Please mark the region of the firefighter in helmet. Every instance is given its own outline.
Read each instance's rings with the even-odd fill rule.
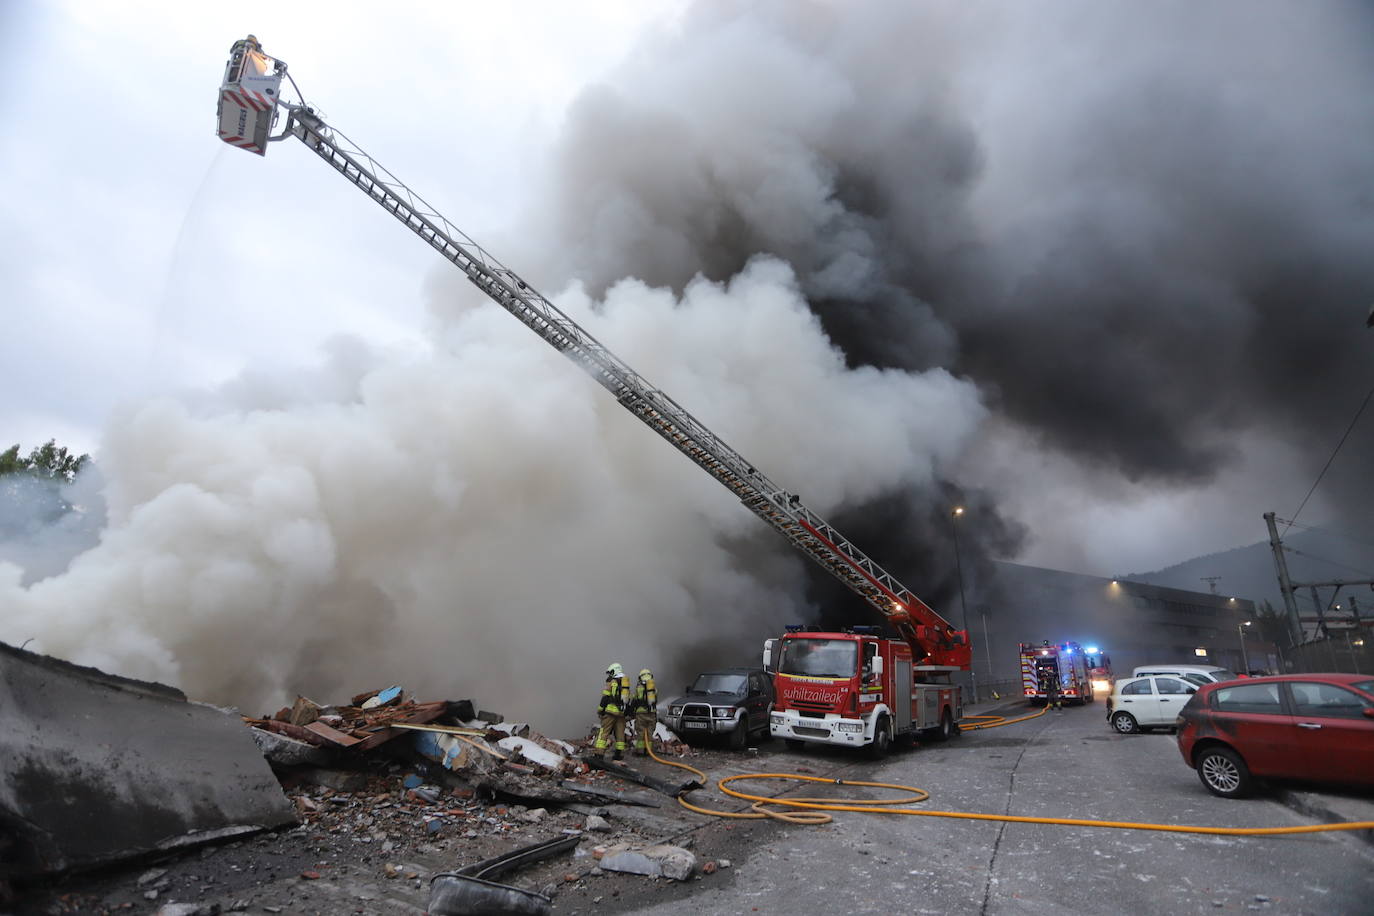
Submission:
[[[657,696],[655,683],[651,671],[647,668],[641,670],[638,675],[631,706],[635,722],[635,755],[646,756],[652,751],[652,742],[657,723]]]
[[[631,695],[629,684],[620,664],[612,663],[606,670],[606,677],[599,705],[600,728],[595,743],[595,755],[604,759],[606,749],[613,738],[614,742],[613,760],[621,760],[626,747],[625,736],[625,718],[628,711]]]
[[[1059,679],[1056,672],[1052,666],[1047,665],[1040,667],[1040,691],[1046,695],[1046,707],[1058,710],[1062,708]]]

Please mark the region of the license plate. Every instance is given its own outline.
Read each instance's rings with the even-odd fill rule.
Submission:
[[[707,729],[710,723],[700,722],[685,722],[683,724],[685,728],[694,729]]]

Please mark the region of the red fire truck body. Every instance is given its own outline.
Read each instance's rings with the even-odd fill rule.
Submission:
[[[1019,645],[1020,663],[1023,681],[1023,695],[1032,703],[1044,703],[1048,695],[1041,687],[1041,674],[1047,672],[1058,684],[1061,700],[1079,705],[1094,701],[1094,694],[1085,652],[1081,646],[1073,641],[1053,645],[1046,642],[1039,645],[1023,643]]]
[[[765,644],[765,667],[774,674],[775,701],[770,717],[770,733],[794,746],[807,742],[867,748],[880,757],[895,739],[908,741],[922,733],[943,740],[958,734],[957,722],[963,715],[961,688],[951,681],[951,673],[961,669],[958,665],[913,665],[912,648],[905,640],[886,638],[868,632],[868,627],[836,632],[793,631]]]

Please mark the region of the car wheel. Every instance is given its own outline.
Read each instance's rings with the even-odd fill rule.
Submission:
[[[891,733],[889,721],[885,715],[879,719],[875,729],[874,738],[869,747],[870,756],[876,759],[880,759],[887,756],[891,743]]]
[[[804,749],[806,743],[802,740],[791,738],[785,738],[784,741],[787,748],[793,751],[800,751]]]
[[[1115,713],[1112,717],[1111,722],[1114,729],[1120,733],[1125,734],[1138,733],[1140,729],[1134,717],[1128,712],[1123,711]]]
[[[747,746],[749,733],[749,719],[747,713],[740,718],[735,728],[729,735],[729,747],[734,750],[742,750]]]
[[[1244,761],[1239,754],[1229,748],[1217,746],[1208,748],[1199,754],[1196,761],[1196,768],[1200,779],[1206,788],[1215,795],[1228,798],[1238,798],[1249,794],[1253,785],[1253,780]]]

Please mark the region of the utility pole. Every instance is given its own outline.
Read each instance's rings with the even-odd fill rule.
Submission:
[[[1324,608],[1317,591],[1316,584],[1310,584],[1309,586],[1311,597],[1317,613],[1317,618],[1318,632],[1324,637],[1329,637],[1329,632],[1325,618]]]
[[[1270,535],[1270,542],[1274,557],[1279,583],[1290,625],[1290,631],[1294,636],[1294,645],[1303,642],[1303,630],[1300,622],[1292,585],[1290,581],[1282,546],[1276,527],[1276,513],[1267,511],[1264,516]]]
[[[1216,583],[1222,577],[1216,576],[1210,576],[1206,577],[1200,577],[1200,580],[1208,583],[1210,591],[1210,593],[1214,595],[1218,593],[1217,590]]]

